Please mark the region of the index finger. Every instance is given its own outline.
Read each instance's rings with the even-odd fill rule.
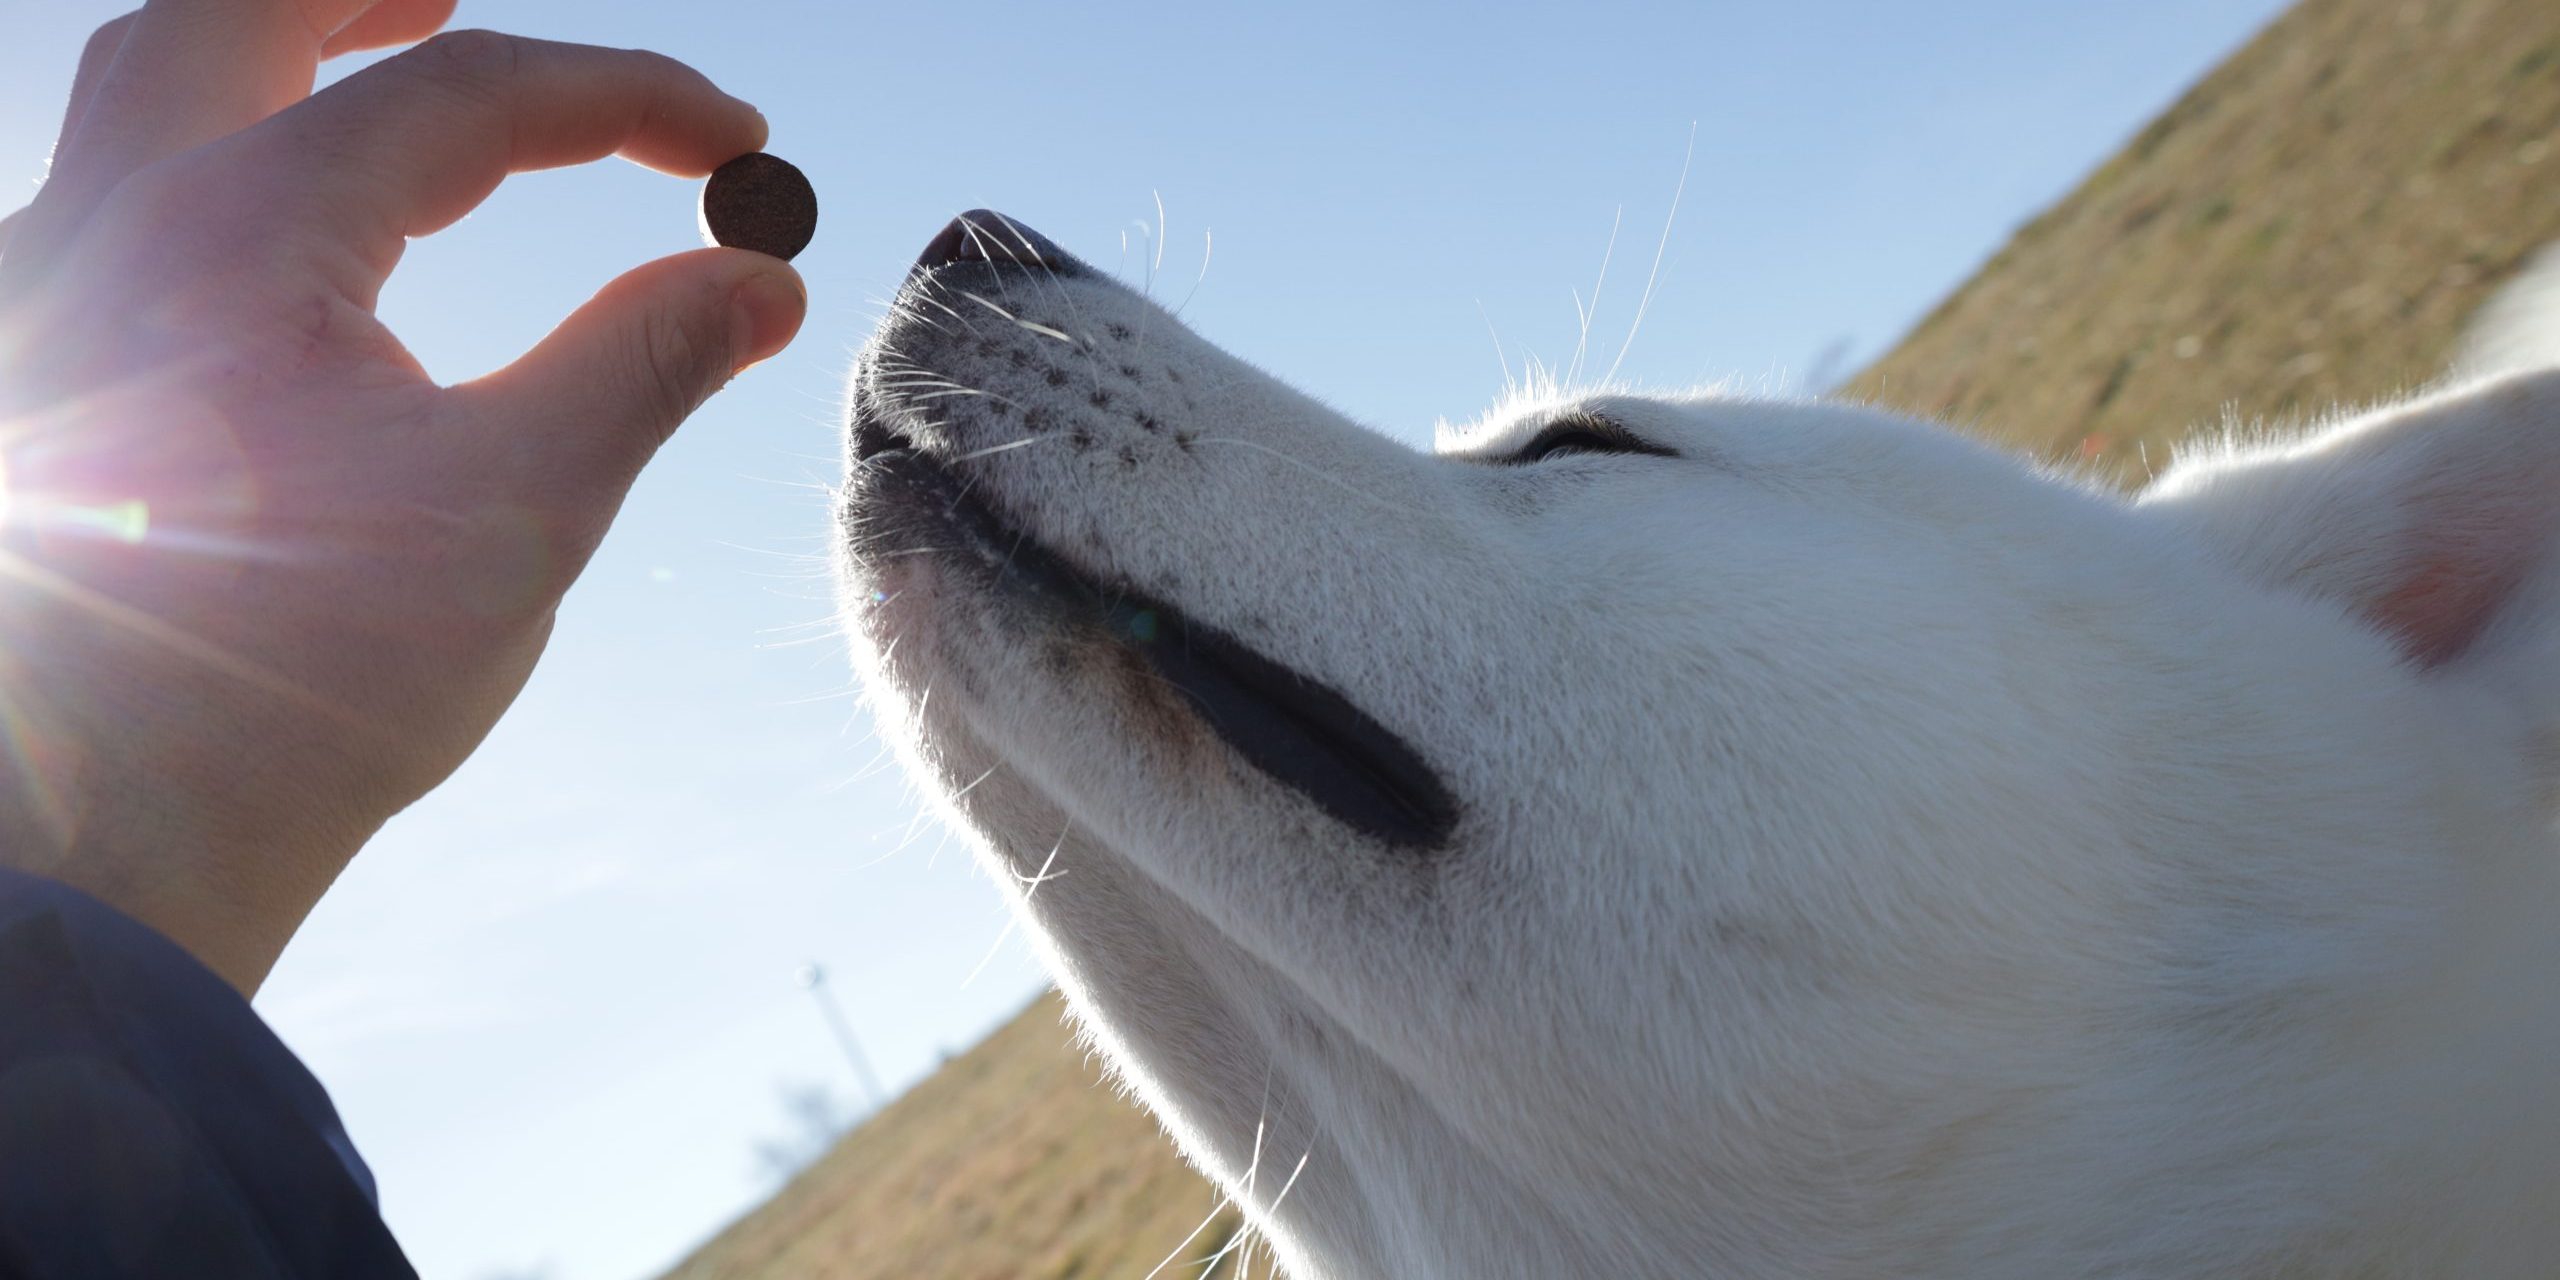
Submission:
[[[453,0],[149,0],[145,7],[108,23],[94,35],[84,53],[49,182],[100,190],[142,166],[261,121],[309,94],[318,65],[342,30],[358,27],[415,38],[435,30],[450,13]]]
[[[736,155],[760,149],[768,132],[763,116],[686,65],[658,54],[528,39],[483,31],[448,32],[333,85],[227,144],[255,148],[256,173],[274,164],[303,175],[294,209],[375,263],[396,261],[402,240],[440,230],[476,207],[511,173],[581,163],[616,154],[671,174],[700,177]]]

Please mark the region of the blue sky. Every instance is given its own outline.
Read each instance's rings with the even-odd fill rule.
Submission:
[[[777,1089],[795,1081],[855,1089],[795,970],[821,961],[885,1078],[903,1086],[1020,1006],[1042,980],[962,846],[927,816],[874,739],[827,621],[824,496],[849,358],[918,248],[951,214],[981,204],[1005,211],[1100,265],[1146,274],[1162,199],[1164,252],[1154,288],[1207,335],[1393,436],[1423,446],[1436,419],[1471,419],[1529,354],[1565,361],[1616,218],[1624,220],[1591,333],[1597,365],[1615,360],[1659,245],[1656,295],[1619,373],[1641,383],[1791,385],[1843,342],[1847,369],[1877,352],[2028,218],[2280,7],[2274,0],[1971,0],[1553,6],[1357,3],[1170,6],[463,0],[461,23],[676,54],[767,111],[775,149],[810,172],[825,214],[803,266],[814,302],[802,340],[700,412],[643,480],[563,616],[544,667],[481,753],[367,849],[284,958],[258,1004],[328,1084],[381,1181],[385,1211],[428,1280],[637,1280],[769,1191],[753,1145],[786,1129]],[[515,180],[474,217],[411,250],[382,307],[431,371],[457,379],[500,365],[618,270],[695,244],[691,184],[615,162]],[[81,39],[119,5],[54,0],[13,6],[0,56],[0,177],[33,189]],[[1694,124],[1696,152],[1675,227],[1661,233]]]

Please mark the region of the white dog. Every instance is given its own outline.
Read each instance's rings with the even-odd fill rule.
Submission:
[[[1935,427],[1844,404],[1595,395],[1514,409],[1417,456],[1200,341],[1155,305],[997,216],[959,221],[932,244],[860,363],[842,524],[848,611],[885,729],[984,844],[1092,1035],[1195,1161],[1235,1193],[1298,1277],[2547,1277],[2560,1247],[2560,879],[2552,831],[2560,749],[2560,373],[2470,383],[2283,443],[2186,461],[2135,501],[2060,480]]]

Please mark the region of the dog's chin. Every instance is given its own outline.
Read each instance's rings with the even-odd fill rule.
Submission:
[[[886,629],[903,643],[936,629],[933,614],[957,607],[956,591],[991,620],[994,643],[1061,646],[1123,666],[1134,664],[1154,683],[1179,695],[1178,712],[1210,730],[1235,755],[1362,837],[1399,849],[1428,851],[1448,844],[1459,812],[1449,788],[1418,752],[1341,693],[1133,586],[1107,580],[1076,565],[998,510],[980,486],[915,443],[895,426],[894,406],[857,402],[846,536],[858,590],[866,587]],[[1071,663],[1059,676],[1073,681],[1081,664]],[[981,688],[976,697],[1001,697],[1000,691]]]

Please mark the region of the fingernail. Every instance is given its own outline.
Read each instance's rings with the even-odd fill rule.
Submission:
[[[740,371],[780,353],[796,335],[807,310],[803,284],[796,273],[785,269],[759,273],[741,282],[732,293],[732,349],[736,357],[735,371]]]

